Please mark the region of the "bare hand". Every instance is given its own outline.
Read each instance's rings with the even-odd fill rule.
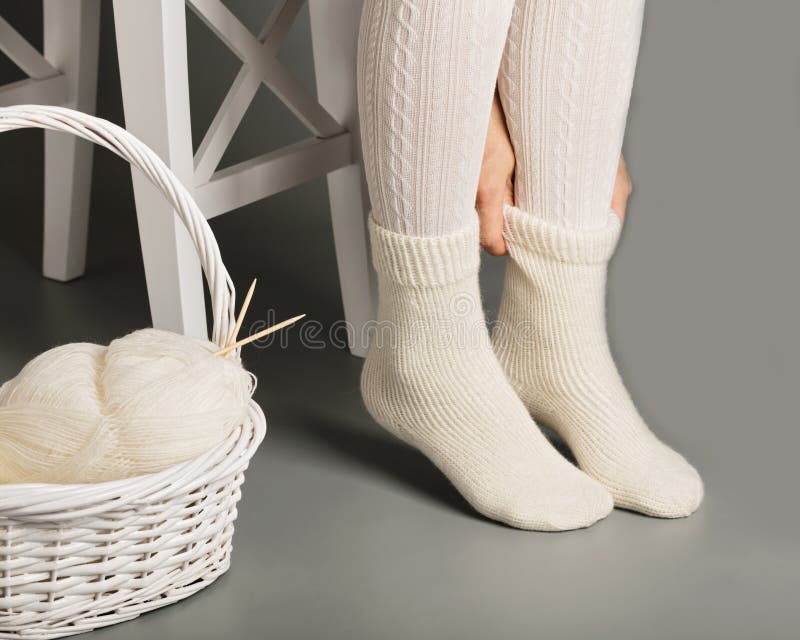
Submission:
[[[480,243],[489,254],[499,256],[507,253],[503,234],[503,208],[505,204],[513,204],[513,179],[515,163],[514,151],[506,125],[505,118],[498,94],[495,93],[491,112],[476,198],[476,204],[480,225]]]

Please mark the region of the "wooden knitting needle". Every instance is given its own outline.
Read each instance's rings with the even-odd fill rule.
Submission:
[[[272,326],[246,338],[229,345],[215,352],[214,355],[218,355],[225,356],[232,350],[250,343],[288,326],[305,317],[306,314],[301,314]]]
[[[255,277],[245,297],[235,324],[234,330],[231,338],[226,347],[233,345],[236,341],[246,313],[253,295],[257,280]]]

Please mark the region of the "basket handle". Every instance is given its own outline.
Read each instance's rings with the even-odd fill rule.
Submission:
[[[38,105],[20,105],[0,108],[0,132],[24,128],[38,128],[70,133],[111,150],[137,168],[159,189],[174,208],[194,243],[210,293],[213,317],[212,340],[221,347],[225,346],[232,337],[235,309],[235,290],[229,275],[222,261],[218,245],[205,217],[187,189],[155,152],[123,128],[108,121],[68,108]],[[233,352],[238,357],[238,349]]]

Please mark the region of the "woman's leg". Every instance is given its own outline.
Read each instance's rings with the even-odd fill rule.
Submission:
[[[492,94],[505,41],[513,0],[489,3],[476,0],[367,0],[364,5],[359,45],[359,106],[366,170],[374,219],[380,226],[398,233],[416,236],[439,236],[461,230],[475,219],[474,202]]]
[[[568,228],[595,229],[605,227],[621,150],[640,38],[644,0],[516,0],[498,82],[517,161],[515,180],[515,199],[519,207],[536,217]]]
[[[571,447],[582,469],[608,487],[619,506],[662,517],[686,516],[696,509],[703,496],[702,482],[694,469],[680,456],[656,438],[641,419],[618,374],[608,346],[605,323],[606,266],[616,243],[621,223],[609,205],[618,164],[640,36],[644,0],[517,0],[498,82],[517,161],[515,180],[517,208],[507,208],[505,234],[510,256],[500,314],[494,337],[496,352],[509,377],[535,418],[553,426]]]
[[[363,149],[373,209],[370,227],[374,262],[379,278],[379,322],[362,375],[362,391],[367,409],[382,426],[429,457],[443,471],[472,506],[485,515],[520,528],[556,530],[587,526],[608,513],[613,502],[605,489],[562,458],[542,435],[506,379],[492,350],[482,310],[478,286],[479,246],[474,203],[491,102],[511,11],[511,0],[366,0],[360,30],[358,77]]]

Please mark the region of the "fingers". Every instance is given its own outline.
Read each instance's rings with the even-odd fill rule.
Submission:
[[[506,254],[506,247],[503,235],[503,207],[505,203],[511,202],[512,182],[515,164],[514,152],[505,122],[505,117],[497,92],[495,92],[487,134],[477,192],[476,203],[480,224],[480,243],[488,253],[499,256]]]
[[[507,188],[501,183],[499,188],[495,186],[479,194],[476,203],[480,226],[480,244],[490,254],[496,256],[505,255],[507,251],[503,234],[503,208],[507,201]]]
[[[632,183],[629,175],[624,157],[621,155],[619,160],[615,182],[612,197],[611,207],[618,215],[621,222],[624,222],[628,200],[632,192]]]

